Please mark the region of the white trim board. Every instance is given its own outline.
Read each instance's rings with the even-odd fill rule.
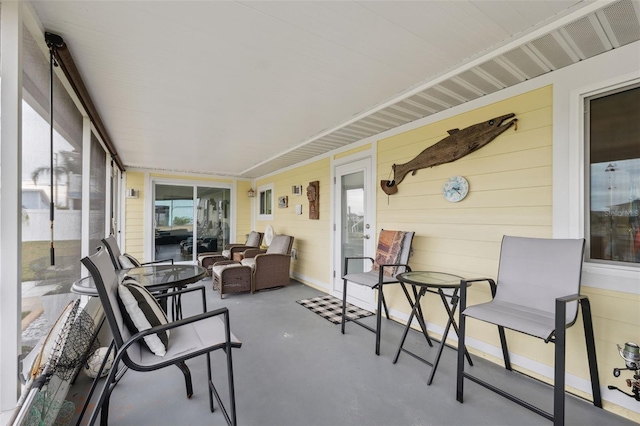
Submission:
[[[313,278],[308,277],[302,274],[296,272],[292,272],[291,275],[292,278],[301,282],[302,284],[315,286],[314,287],[319,290],[329,292],[331,287],[325,283]]]

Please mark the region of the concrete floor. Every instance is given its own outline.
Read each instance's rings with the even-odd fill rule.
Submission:
[[[465,403],[458,403],[455,398],[455,374],[456,352],[446,347],[432,386],[425,385],[431,368],[406,354],[401,355],[397,364],[391,363],[403,329],[400,324],[384,320],[381,356],[374,355],[374,334],[354,324],[348,324],[346,334],[340,334],[340,328],[296,303],[300,299],[321,295],[319,291],[293,281],[290,287],[252,294],[226,295],[223,301],[206,280],[208,308],[229,307],[232,331],[243,341],[243,347],[233,351],[238,424],[271,426],[388,425],[549,425],[549,421],[469,381],[465,381]],[[210,413],[206,385],[206,357],[200,357],[188,362],[193,378],[194,396],[187,400],[181,371],[172,367],[149,373],[127,372],[111,396],[110,425],[224,425],[225,421],[220,411]],[[553,391],[550,387],[475,357],[474,373],[510,390],[547,410],[551,409]],[[566,425],[629,425],[633,423],[572,396],[567,396]],[[224,400],[228,401],[224,353],[219,351],[213,355],[214,380]],[[431,359],[435,354],[436,348],[429,348],[421,335],[412,331],[405,346]],[[89,379],[82,375],[69,395],[79,407],[84,397]],[[195,301],[184,300],[186,313],[195,312]],[[373,324],[374,316],[365,320]]]

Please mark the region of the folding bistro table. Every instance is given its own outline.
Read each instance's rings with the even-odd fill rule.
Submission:
[[[443,349],[446,344],[446,339],[451,325],[458,335],[458,327],[454,317],[458,302],[458,294],[460,287],[460,281],[465,278],[452,274],[430,271],[414,271],[398,274],[396,277],[399,282],[412,309],[393,363],[397,362],[399,355],[403,351],[432,367],[427,386],[432,383]],[[435,359],[431,362],[403,348],[409,329],[415,316],[428,343],[432,346],[431,340],[428,335],[422,309],[420,305],[420,300],[427,292],[439,294],[448,315],[448,319]],[[474,365],[465,346],[465,355],[470,365]],[[409,284],[412,288],[413,297],[405,286]],[[453,290],[449,295],[443,290]],[[451,308],[449,304],[447,299],[451,299]]]

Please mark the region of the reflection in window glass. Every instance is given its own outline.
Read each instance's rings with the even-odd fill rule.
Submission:
[[[70,292],[71,283],[80,278],[81,238],[82,172],[82,117],[58,79],[54,82],[54,136],[53,169],[50,164],[49,129],[49,69],[48,60],[25,28],[23,39],[23,65],[22,166],[22,188],[23,200],[22,213],[22,339],[23,353],[27,353],[47,331],[68,300],[75,298]],[[50,264],[50,225],[49,205],[52,199],[55,209],[54,235],[55,245],[55,265]],[[53,172],[53,190],[50,189],[52,168]]]
[[[365,255],[364,232],[364,171],[359,171],[341,176],[341,218],[342,228],[341,237],[343,250],[341,264],[341,269],[343,275],[344,273],[344,257],[361,257]],[[371,264],[367,261],[357,260],[352,260],[349,264],[349,273],[355,273],[364,272],[365,266]]]
[[[640,264],[640,88],[633,88],[593,98],[587,99],[586,111],[588,111],[587,134],[589,142],[590,166],[589,198],[590,202],[589,229],[590,256],[591,260],[622,262],[626,264]]]
[[[231,216],[230,211],[230,190],[224,188],[202,187],[197,187],[197,237],[198,243],[196,247],[196,253],[211,252],[221,250],[229,243],[230,225]]]

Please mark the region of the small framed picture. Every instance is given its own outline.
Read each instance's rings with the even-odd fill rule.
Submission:
[[[296,185],[292,186],[292,194],[295,195],[302,195],[302,185]]]
[[[288,206],[288,198],[287,196],[283,196],[278,198],[278,207],[281,208],[287,208]]]

